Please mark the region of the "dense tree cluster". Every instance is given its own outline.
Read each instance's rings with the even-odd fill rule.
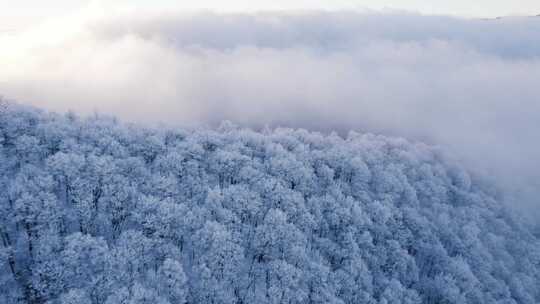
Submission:
[[[0,112],[0,303],[98,304],[187,303],[371,303],[375,304],[420,303],[540,303],[540,241],[501,204],[493,190],[432,147],[404,140],[351,132],[346,138],[300,130],[280,129],[257,132],[225,124],[216,130],[186,130],[143,128],[119,123],[113,118],[97,116],[82,119],[73,114],[59,115],[11,104]]]

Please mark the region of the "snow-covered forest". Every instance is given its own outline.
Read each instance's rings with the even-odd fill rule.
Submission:
[[[352,132],[346,137],[289,129],[253,131],[225,124],[215,130],[207,129],[194,130],[145,128],[126,124],[98,115],[83,119],[72,113],[62,115],[7,103],[0,111],[0,303],[100,304],[141,303],[371,303],[376,304],[419,303],[540,303],[540,241],[523,222],[503,205],[495,188],[469,172],[437,148],[400,139]]]

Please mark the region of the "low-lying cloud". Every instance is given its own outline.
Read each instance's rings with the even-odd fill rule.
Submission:
[[[76,17],[54,25],[0,38],[0,93],[9,98],[49,109],[64,111],[70,109],[85,113],[96,110],[117,115],[127,120],[148,123],[162,122],[181,125],[213,124],[222,120],[229,120],[245,126],[281,125],[321,130],[359,130],[407,137],[445,146],[472,166],[493,176],[510,193],[509,198],[534,211],[540,210],[540,140],[540,17],[517,17],[494,20],[477,20],[394,12],[312,12],[245,14],[152,14],[136,13],[86,18]]]

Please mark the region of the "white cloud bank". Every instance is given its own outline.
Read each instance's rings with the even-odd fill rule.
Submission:
[[[54,110],[71,109],[87,113],[94,110],[115,114],[125,119],[141,122],[164,122],[184,125],[212,123],[226,119],[246,126],[284,125],[322,130],[361,130],[408,137],[446,146],[476,168],[490,173],[509,191],[519,193],[519,200],[536,212],[540,207],[540,17],[476,20],[425,16],[399,12],[375,13],[357,13],[344,11],[246,14],[152,14],[134,13],[96,17],[77,16],[29,31],[0,38],[0,93],[9,98]]]

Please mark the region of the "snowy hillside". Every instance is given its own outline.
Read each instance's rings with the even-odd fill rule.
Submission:
[[[0,287],[1,303],[107,304],[128,303],[438,303],[540,303],[540,240],[499,202],[496,191],[436,149],[404,140],[351,132],[347,138],[291,129],[251,131],[224,124],[217,130],[161,130],[130,126],[106,117],[79,118],[73,114],[57,115],[9,103],[0,113]]]

